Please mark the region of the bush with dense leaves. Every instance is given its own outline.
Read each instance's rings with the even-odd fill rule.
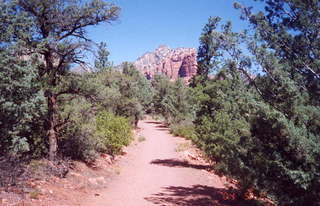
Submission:
[[[239,196],[243,197],[250,188],[257,196],[266,195],[279,205],[301,205],[307,203],[311,205],[317,205],[320,199],[319,191],[320,173],[318,160],[320,156],[319,121],[319,107],[310,103],[308,96],[312,94],[304,90],[299,89],[296,82],[290,78],[289,74],[279,65],[274,69],[272,77],[265,75],[258,76],[253,84],[244,73],[229,60],[225,64],[226,69],[217,73],[215,78],[207,81],[200,99],[200,106],[195,123],[198,140],[198,144],[215,163],[214,167],[220,175],[226,175],[237,180],[239,188]]]
[[[141,118],[143,113],[144,107],[143,105],[147,105],[148,99],[152,92],[147,93],[150,89],[148,83],[133,67],[128,67],[126,72],[122,73],[112,68],[101,70],[97,72],[80,74],[75,73],[68,76],[69,80],[64,86],[66,88],[72,88],[77,91],[76,95],[65,94],[59,98],[64,99],[59,106],[60,110],[60,114],[59,119],[66,121],[61,125],[60,132],[59,145],[61,149],[61,153],[74,159],[79,159],[88,162],[93,161],[96,157],[98,152],[107,152],[111,154],[116,154],[120,152],[122,146],[128,144],[126,138],[131,135],[131,126]],[[127,120],[130,125],[127,125]],[[103,127],[107,128],[104,131]]]
[[[39,82],[37,82],[37,75],[34,66],[29,62],[17,59],[16,57],[12,57],[9,49],[6,51],[0,51],[0,121],[1,134],[0,143],[0,155],[7,155],[5,154],[17,155],[30,152],[34,155],[38,155],[44,151],[44,143],[41,132],[44,132],[43,127],[43,116],[46,110],[45,103],[44,105],[45,99],[43,93],[41,90]]]
[[[196,135],[195,128],[192,122],[192,121],[188,120],[190,121],[184,121],[179,123],[171,124],[170,127],[170,131],[173,135],[178,136],[184,137],[190,139],[194,141],[196,141]]]
[[[103,109],[111,112],[119,116],[123,116],[128,118],[132,124],[132,125],[137,124],[138,120],[142,119],[143,115],[145,111],[150,109],[150,104],[153,95],[153,91],[149,82],[144,78],[142,74],[134,68],[134,66],[128,63],[124,63],[122,66],[123,68],[123,72],[121,72],[111,68],[107,71],[97,73],[96,77],[94,78],[100,88],[97,89],[96,93],[100,96],[98,104]]]
[[[191,120],[195,117],[194,98],[192,95],[192,90],[186,86],[186,85],[181,78],[173,82],[169,80],[166,76],[160,75],[156,75],[152,81],[152,86],[154,90],[154,94],[152,102],[153,108],[152,113],[156,115],[161,115],[165,119],[166,123],[171,124],[177,124],[183,121],[187,120]]]
[[[95,137],[96,128],[95,113],[93,109],[93,105],[84,98],[79,97],[79,98],[74,99],[67,104],[62,104],[64,105],[60,107],[63,109],[61,113],[62,118],[68,118],[68,122],[63,126],[59,140],[60,153],[64,156],[69,157],[73,159],[82,160],[86,162],[91,162],[95,160],[97,156],[99,147],[98,140],[96,136]]]
[[[124,146],[128,146],[132,138],[132,128],[130,123],[128,119],[124,117],[116,116],[114,114],[106,112],[100,112],[96,118],[96,128],[97,126],[96,134],[98,138],[99,143],[101,146],[100,150],[109,154],[114,155],[119,154]]]

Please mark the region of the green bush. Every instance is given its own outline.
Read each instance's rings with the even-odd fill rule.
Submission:
[[[88,102],[85,98],[81,98],[79,97],[62,106],[63,110],[61,113],[61,117],[64,119],[69,117],[69,121],[61,132],[61,137],[59,143],[59,147],[62,154],[73,159],[81,160],[87,162],[92,162],[96,159],[97,155],[97,151],[99,146],[97,137],[95,135],[96,130],[95,113],[92,109],[92,104]]]
[[[167,124],[178,124],[178,123],[189,119],[193,119],[195,115],[195,107],[193,95],[192,90],[185,85],[182,79],[178,79],[178,80],[174,82],[170,81],[168,77],[160,75],[156,75],[152,81],[152,85],[154,89],[154,94],[152,103],[153,107],[152,111],[153,115],[157,115],[162,116]]]
[[[106,152],[112,155],[120,154],[123,146],[127,146],[130,142],[132,138],[132,128],[128,119],[123,117],[115,116],[114,114],[106,112],[100,112],[96,118],[96,135],[97,135],[100,147],[99,150],[102,152]]]
[[[61,140],[61,145],[60,147],[63,155],[69,157],[73,159],[81,160],[88,163],[93,162],[94,162],[97,157],[97,153],[98,143],[97,139],[93,136],[94,130],[92,132],[92,127],[91,129],[87,126],[81,124],[73,123],[69,124],[70,128],[68,132],[68,136],[64,137],[62,141]],[[81,126],[85,126],[83,127],[81,129]]]
[[[80,76],[75,76],[74,85],[65,85],[66,89],[72,86],[80,92],[78,96],[69,95],[65,95],[61,97],[66,99],[59,105],[60,111],[60,117],[61,121],[67,120],[68,123],[60,133],[60,147],[62,150],[62,154],[72,158],[89,162],[95,159],[98,152],[106,152],[114,155],[120,152],[123,145],[127,145],[131,136],[131,128],[126,122],[135,123],[142,113],[142,109],[138,99],[135,95],[140,92],[135,80],[115,70],[111,69],[107,71],[101,71],[97,73],[84,74]],[[113,114],[123,116],[123,118],[112,115]]]
[[[185,121],[180,123],[175,124],[171,124],[170,127],[170,131],[173,135],[178,136],[184,137],[192,140],[196,141],[196,135],[195,128],[192,122]]]
[[[266,195],[275,203],[281,205],[317,205],[320,199],[319,192],[319,158],[320,154],[319,145],[319,137],[316,123],[318,122],[316,107],[301,105],[293,101],[281,102],[287,110],[291,104],[293,109],[289,111],[293,118],[289,119],[287,114],[274,108],[255,95],[253,91],[247,88],[244,83],[231,78],[222,80],[211,80],[204,89],[204,97],[201,101],[200,108],[195,124],[198,139],[197,143],[215,163],[214,167],[218,174],[228,176],[238,181],[239,197],[243,197],[248,189],[252,189],[256,196]]]

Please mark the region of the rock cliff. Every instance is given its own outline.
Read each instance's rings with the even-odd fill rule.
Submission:
[[[172,49],[166,46],[161,46],[153,52],[149,52],[145,54],[134,62],[135,67],[145,75],[148,79],[152,78],[156,74],[163,74],[169,77],[170,79],[175,80],[179,77],[183,78],[187,82],[192,76],[196,74],[197,69],[196,54],[196,50],[193,48],[182,48]]]

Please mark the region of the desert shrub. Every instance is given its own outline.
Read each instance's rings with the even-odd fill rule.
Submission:
[[[128,121],[132,126],[140,118],[142,117],[143,109],[139,99],[137,95],[144,86],[139,86],[137,80],[127,75],[110,68],[106,70],[94,73],[77,75],[73,75],[74,80],[72,85],[67,84],[63,87],[72,88],[77,91],[77,95],[65,95],[60,98],[64,100],[59,106],[61,111],[59,118],[62,122],[67,120],[67,124],[63,126],[64,128],[60,132],[60,146],[62,154],[72,158],[86,161],[86,162],[94,160],[98,152],[106,152],[112,154],[116,154],[120,152],[123,145],[128,145],[128,140],[131,135],[131,126],[126,125]]]
[[[210,18],[200,38],[200,44],[198,58],[198,74],[200,81],[194,86],[202,85],[203,90],[195,122],[198,139],[198,144],[215,163],[215,171],[221,175],[225,175],[237,180],[239,191],[239,197],[245,197],[244,193],[250,189],[257,195],[268,196],[276,205],[319,205],[320,196],[319,189],[319,159],[320,155],[319,144],[319,76],[315,74],[318,69],[318,58],[309,54],[318,51],[318,47],[313,45],[319,41],[301,37],[308,36],[313,32],[319,33],[318,27],[312,28],[314,24],[313,18],[319,18],[318,6],[316,2],[294,1],[281,1],[266,1],[266,13],[253,14],[240,5],[236,5],[250,21],[254,26],[255,31],[251,34],[233,32],[231,23],[227,23],[220,28],[216,27],[221,18]],[[252,56],[248,57],[242,47],[243,42],[247,43]],[[258,66],[262,69],[256,77],[253,73]],[[215,75],[214,79],[208,77],[210,73]],[[296,14],[291,16],[289,12]]]
[[[159,75],[155,75],[154,79],[152,81],[152,85],[154,89],[154,94],[152,104],[154,108],[152,112],[155,115],[159,115],[163,117],[165,121],[168,125],[173,124],[177,124],[184,121],[189,119],[193,119],[195,115],[195,104],[193,93],[191,89],[186,86],[182,79],[179,79],[174,82],[170,81],[166,76]]]
[[[95,115],[92,104],[88,102],[85,98],[80,98],[80,97],[73,100],[68,103],[63,105],[63,112],[61,112],[62,116],[61,118],[65,118],[66,115],[69,119],[68,123],[64,127],[60,135],[61,135],[59,143],[61,154],[70,158],[80,160],[87,162],[91,162],[95,160],[97,156],[98,145],[98,141],[95,135],[96,130],[95,119]]]
[[[304,127],[301,127],[293,121],[287,119],[286,116],[271,108],[262,104],[257,106],[257,110],[250,120],[252,137],[243,140],[243,144],[249,154],[254,152],[260,155],[246,155],[245,165],[255,169],[249,170],[248,175],[253,183],[254,187],[261,191],[267,192],[279,205],[300,205],[304,204],[311,205],[319,205],[320,196],[319,184],[320,186],[319,169],[319,163],[317,160],[320,156],[319,143],[319,137],[314,134]]]
[[[242,82],[237,79],[226,78],[209,81],[203,91],[205,95],[201,102],[201,106],[195,123],[199,146],[203,149],[210,158],[216,162],[215,169],[220,175],[226,175],[238,180],[239,196],[242,197],[248,189],[252,189],[258,195],[266,194],[275,202],[280,205],[301,205],[306,202],[310,205],[316,205],[319,200],[319,163],[315,160],[319,159],[319,140],[315,123],[317,122],[316,108],[305,104],[297,104],[305,98],[299,97],[298,89],[296,89],[297,101],[282,102],[286,111],[293,105],[287,114],[265,102]],[[309,111],[307,118],[304,111]],[[291,90],[296,88],[289,88]]]
[[[150,107],[150,103],[152,99],[153,93],[150,83],[145,79],[143,75],[138,72],[133,66],[126,62],[123,66],[123,73],[117,70],[111,68],[110,70],[98,73],[94,79],[98,84],[99,89],[97,89],[99,97],[99,104],[102,110],[105,110],[113,113],[119,116],[122,116],[130,119],[131,124],[133,125],[137,124],[138,120],[142,119],[144,114]]]
[[[115,155],[120,153],[123,146],[127,146],[130,142],[132,138],[132,128],[128,119],[124,117],[116,116],[113,114],[105,111],[99,113],[96,118],[96,135],[97,135],[100,147],[99,150],[110,154]]]
[[[87,125],[79,124],[73,123],[75,124],[70,124],[70,128],[68,131],[68,135],[64,137],[64,138],[61,142],[61,149],[63,156],[65,156],[69,157],[73,159],[81,160],[85,162],[92,162],[97,158],[97,154],[98,142],[94,136],[93,137],[94,130]],[[82,128],[80,127],[83,126]]]
[[[178,136],[184,137],[192,140],[196,141],[196,135],[195,128],[192,122],[190,121],[184,121],[179,123],[173,124],[170,125],[170,131],[173,135]]]

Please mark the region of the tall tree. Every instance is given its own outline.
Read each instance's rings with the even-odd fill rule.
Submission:
[[[197,60],[198,66],[197,70],[197,74],[192,78],[190,86],[194,87],[198,84],[204,84],[209,77],[209,73],[213,70],[217,62],[216,63],[215,59],[222,55],[217,52],[218,51],[217,47],[219,47],[219,42],[215,41],[216,39],[217,38],[213,38],[218,34],[216,31],[218,24],[219,23],[221,19],[218,17],[210,17],[207,24],[204,26],[200,39],[200,45],[198,51]]]
[[[253,13],[249,9],[238,4],[236,4],[236,8],[241,8],[243,12],[243,16],[248,18],[250,22],[255,28],[256,35],[259,39],[261,45],[273,51],[275,56],[280,58],[280,64],[287,66],[282,69],[290,74],[290,78],[298,84],[301,89],[306,90],[312,95],[308,96],[313,103],[319,105],[320,99],[320,64],[319,60],[320,56],[320,39],[319,35],[320,31],[320,9],[320,2],[317,0],[263,0],[265,3],[265,12]],[[271,75],[273,71],[269,70],[269,75]]]
[[[110,62],[108,61],[108,57],[110,53],[107,49],[107,46],[105,42],[101,42],[98,46],[97,57],[95,61],[95,68],[99,71],[105,70],[106,69],[110,66]]]
[[[22,41],[26,49],[25,55],[36,53],[40,54],[40,58],[42,63],[38,68],[38,77],[43,84],[48,110],[46,127],[49,144],[49,156],[50,160],[54,160],[57,152],[57,142],[59,126],[63,123],[58,116],[58,103],[60,95],[76,93],[78,91],[70,87],[61,90],[61,83],[68,81],[68,76],[70,65],[76,63],[83,63],[81,59],[84,51],[89,48],[91,40],[86,36],[86,28],[104,22],[108,23],[117,19],[119,11],[119,7],[101,0],[95,0],[83,2],[79,0],[18,0],[16,1],[6,1],[5,3],[12,8],[12,15],[24,17],[31,21],[32,25],[26,30],[31,35],[20,35],[18,40]],[[18,29],[25,28],[23,22],[19,22]]]

